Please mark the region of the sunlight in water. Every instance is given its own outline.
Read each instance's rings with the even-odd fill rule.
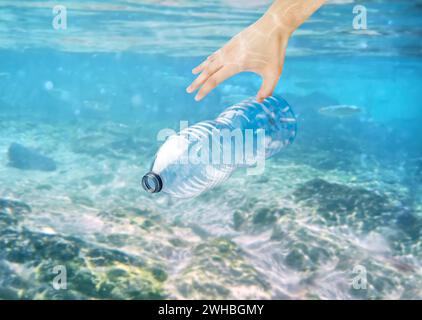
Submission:
[[[281,120],[273,109],[251,116],[245,106],[233,106],[257,94],[262,81],[248,71],[223,82],[199,103],[184,91],[193,80],[192,69],[259,17],[272,1],[208,0],[179,0],[65,1],[67,20],[54,20],[55,1],[23,1],[1,0],[0,5],[0,299],[422,299],[422,93],[421,1],[368,1],[367,29],[354,29],[354,7],[363,1],[331,1],[295,32],[289,41],[283,72],[274,94],[286,99],[294,112]],[[264,172],[250,176],[242,167],[233,172],[233,166],[180,166],[162,178],[167,193],[146,193],[142,188],[142,178],[147,171],[159,171],[190,147],[184,137],[173,138],[156,154],[164,142],[158,134],[178,131],[182,120],[192,125],[219,117],[222,124],[231,125],[236,116],[255,121],[258,127],[271,124],[277,134],[268,135],[267,147],[281,152],[265,162]],[[67,290],[54,289],[52,269],[64,266],[68,273]],[[200,188],[207,190],[191,200],[171,197],[181,190],[197,195]],[[196,168],[201,175],[186,179]],[[191,132],[202,135],[197,126]]]

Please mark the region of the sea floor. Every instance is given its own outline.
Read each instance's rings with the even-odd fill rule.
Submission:
[[[0,298],[55,299],[157,299],[166,298],[189,299],[422,299],[422,212],[421,165],[418,159],[406,162],[388,161],[380,155],[355,149],[344,126],[332,127],[330,138],[307,142],[313,132],[305,132],[295,145],[278,157],[267,161],[264,176],[247,176],[241,169],[222,186],[191,200],[174,200],[164,195],[152,196],[142,190],[139,180],[148,169],[158,144],[152,144],[154,131],[135,124],[127,125],[111,122],[81,121],[59,124],[3,116],[0,122]],[[53,172],[19,170],[8,166],[7,150],[12,141],[37,148],[57,161],[58,169]],[[55,266],[65,266],[67,273],[66,289],[56,290],[53,286]],[[348,144],[341,142],[342,133],[347,138]]]

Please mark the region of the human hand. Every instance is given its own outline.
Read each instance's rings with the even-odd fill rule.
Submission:
[[[224,80],[240,72],[249,71],[259,74],[263,81],[256,98],[260,102],[272,94],[282,72],[287,44],[292,33],[297,28],[327,0],[275,0],[265,15],[252,25],[235,36],[225,45],[192,70],[193,74],[200,74],[186,90],[189,94],[199,89],[195,99],[199,101]]]
[[[275,23],[271,16],[265,16],[235,36],[225,45],[192,70],[192,74],[200,74],[187,89],[188,94],[200,89],[194,99],[199,101],[218,85],[228,78],[238,73],[247,71],[256,73],[262,77],[262,84],[256,98],[259,102],[271,95],[280,77],[283,67],[286,48],[291,32],[290,28]]]

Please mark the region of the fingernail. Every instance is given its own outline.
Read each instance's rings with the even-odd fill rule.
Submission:
[[[190,86],[186,88],[186,92],[189,93],[193,92],[192,91],[192,90],[191,86]]]
[[[199,101],[203,98],[201,96],[197,95],[196,95],[194,99],[196,100],[194,101]]]

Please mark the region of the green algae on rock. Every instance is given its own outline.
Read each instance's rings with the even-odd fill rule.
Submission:
[[[398,253],[405,254],[420,252],[421,247],[422,223],[422,219],[411,212],[405,206],[397,206],[384,194],[358,187],[352,187],[336,183],[331,183],[321,179],[314,179],[305,183],[297,188],[294,194],[297,201],[311,208],[315,208],[316,216],[312,218],[316,223],[330,226],[346,226],[351,227],[356,233],[366,233],[383,228],[395,229],[394,232],[388,232],[385,235],[393,249]]]
[[[138,257],[131,256],[119,251],[95,246],[73,237],[67,237],[43,234],[26,230],[18,231],[8,228],[0,230],[0,248],[3,263],[10,266],[19,265],[14,274],[15,282],[0,285],[1,298],[10,297],[28,299],[36,299],[40,298],[53,299],[160,299],[167,297],[163,287],[163,282],[167,278],[166,273],[162,267],[155,265],[149,265]],[[67,290],[56,290],[51,286],[56,275],[53,271],[55,266],[65,266],[67,275]],[[25,289],[24,295],[20,295],[21,289]],[[5,287],[10,290],[4,291]]]
[[[383,223],[385,215],[391,215],[395,208],[387,197],[379,193],[362,188],[345,186],[341,184],[328,182],[322,179],[316,178],[305,183],[298,188],[294,193],[296,200],[310,207],[315,207],[322,223],[329,225],[343,225],[356,226],[367,232],[374,229]]]
[[[294,210],[290,208],[284,207],[279,208],[276,204],[253,204],[255,205],[250,205],[248,209],[244,210],[236,210],[233,214],[233,227],[235,230],[250,229],[254,229],[265,228],[273,226],[281,217],[287,214],[294,214]]]
[[[233,242],[224,238],[214,238],[198,245],[194,248],[191,262],[174,281],[179,294],[184,298],[203,299],[257,298],[269,298],[270,285],[265,281],[265,277],[246,261],[246,253]]]
[[[31,207],[25,203],[20,201],[0,198],[0,228],[15,224],[23,218],[25,214],[31,212]]]

